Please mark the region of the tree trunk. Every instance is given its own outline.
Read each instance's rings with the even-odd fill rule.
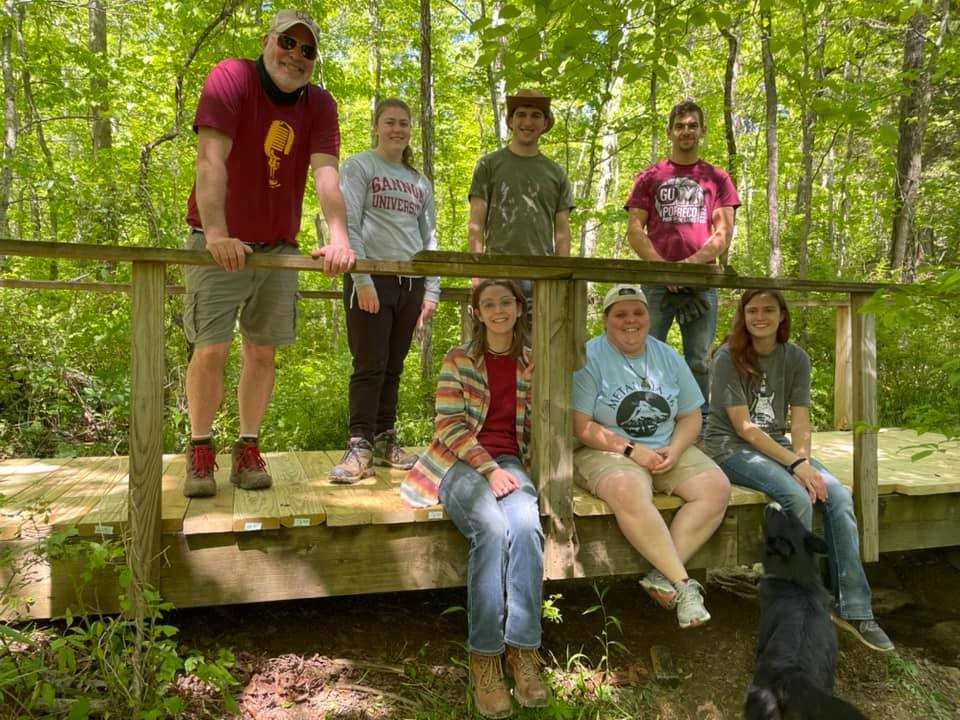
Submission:
[[[580,196],[588,203],[593,193],[594,175],[598,174],[596,192],[593,208],[599,214],[605,211],[615,173],[618,142],[617,133],[610,128],[610,120],[619,110],[621,100],[623,80],[618,73],[629,33],[631,15],[628,10],[621,27],[620,39],[607,64],[607,72],[594,127],[590,137],[590,150],[586,184]],[[581,225],[580,236],[580,257],[595,257],[601,221],[597,218],[586,219]],[[600,155],[597,159],[598,144]]]
[[[653,120],[651,124],[651,151],[650,164],[656,163],[659,157],[659,138],[664,129],[657,116],[657,89],[658,85],[656,72],[654,68],[650,75],[650,85],[648,99],[649,112],[650,116]]]
[[[498,51],[497,55],[491,63],[486,66],[485,71],[493,119],[493,126],[496,143],[498,148],[503,144],[507,130],[505,113],[501,111],[501,98],[505,98],[505,86],[503,81],[496,78],[501,75],[502,65],[502,53]],[[492,0],[492,6],[490,12],[491,21],[494,26],[498,24],[499,16],[502,0]],[[481,17],[487,17],[488,10],[486,0],[481,0],[480,4],[481,12]]]
[[[16,101],[16,89],[12,66],[13,29],[16,13],[15,0],[4,0],[2,8],[4,20],[0,34],[0,61],[2,65],[3,96],[4,106],[4,130],[0,169],[0,237],[11,238],[8,212],[10,205],[10,199],[13,189],[13,162],[16,152],[19,128]],[[5,265],[5,257],[0,255],[0,269]]]
[[[89,33],[88,48],[96,58],[98,69],[92,73],[90,81],[91,102],[90,111],[90,120],[93,155],[95,160],[100,149],[112,148],[112,131],[110,119],[105,116],[108,106],[104,99],[107,89],[106,74],[108,70],[107,45],[107,14],[104,0],[88,0],[88,21]]]
[[[768,271],[772,277],[779,277],[781,264],[781,254],[778,199],[778,142],[777,137],[778,111],[778,101],[774,60],[771,49],[772,22],[771,13],[769,9],[761,11],[761,39],[766,107],[766,121],[767,179],[767,233],[769,252]]]
[[[899,135],[894,193],[894,210],[889,262],[892,269],[900,272],[904,282],[913,280],[914,268],[906,261],[917,256],[911,246],[914,242],[913,225],[918,189],[922,171],[922,148],[931,102],[931,77],[935,70],[937,56],[947,32],[950,6],[949,0],[942,0],[940,5],[941,19],[937,37],[931,46],[929,58],[925,63],[926,34],[929,27],[929,17],[918,11],[910,18],[905,29],[902,77],[906,92],[901,96],[899,106]]]
[[[420,115],[422,158],[422,172],[433,185],[434,174],[433,152],[434,148],[434,92],[432,78],[432,39],[431,6],[430,0],[420,0],[420,100],[421,110]],[[428,382],[432,375],[433,366],[432,359],[432,320],[425,322],[420,333],[420,355],[421,377],[424,382]]]
[[[733,113],[736,100],[736,83],[739,72],[739,52],[742,35],[741,18],[737,17],[732,25],[732,29],[722,28],[721,32],[727,40],[728,48],[724,80],[724,129],[727,153],[727,170],[735,187],[739,187],[739,161],[735,131],[735,121]],[[721,255],[718,263],[722,266],[727,266],[730,251],[732,247],[732,243]]]
[[[797,239],[797,278],[806,278],[808,274],[808,244],[812,221],[813,157],[816,137],[815,132],[817,117],[813,101],[821,92],[825,75],[823,57],[826,39],[826,20],[821,16],[818,27],[813,56],[816,62],[812,63],[809,43],[805,41],[803,45],[803,66],[802,77],[807,80],[811,71],[811,64],[815,64],[812,87],[816,88],[812,97],[803,92],[801,153],[801,173],[797,186],[795,213],[801,217],[801,223]],[[803,16],[803,32],[806,37],[808,17]]]
[[[381,47],[382,27],[380,13],[379,0],[369,0],[368,6],[370,17],[372,36],[369,51],[369,64],[374,83],[374,90],[371,102],[371,127],[375,110],[380,101],[382,82],[382,52]]]

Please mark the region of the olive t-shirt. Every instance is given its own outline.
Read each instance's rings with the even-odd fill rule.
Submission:
[[[484,235],[484,252],[488,254],[508,254],[550,256],[555,255],[554,238],[556,213],[574,208],[572,187],[563,168],[555,162],[540,154],[528,157],[516,155],[506,147],[478,159],[468,196],[481,198],[488,204]]]

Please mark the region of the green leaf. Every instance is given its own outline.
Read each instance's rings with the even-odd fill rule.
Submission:
[[[14,642],[22,643],[31,646],[36,645],[30,637],[4,623],[0,623],[0,635]]]
[[[71,704],[68,716],[68,720],[86,720],[89,718],[90,706],[90,700],[86,697],[81,697]]]
[[[899,133],[896,127],[891,123],[882,123],[878,129],[877,136],[881,143],[888,146],[894,146],[897,144],[899,137]]]

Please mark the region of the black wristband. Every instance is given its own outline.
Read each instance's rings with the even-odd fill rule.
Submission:
[[[626,457],[631,457],[633,451],[635,446],[633,442],[628,442],[621,453]]]
[[[790,464],[787,469],[790,474],[793,475],[795,474],[795,469],[801,464],[808,461],[806,457],[800,457]]]

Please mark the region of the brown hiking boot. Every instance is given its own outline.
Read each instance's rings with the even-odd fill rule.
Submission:
[[[192,498],[212,497],[216,495],[217,488],[214,473],[218,466],[215,459],[215,452],[213,447],[210,443],[197,444],[189,443],[185,449],[186,463],[186,474],[183,492],[185,497]]]
[[[416,454],[405,451],[397,442],[395,430],[387,430],[376,435],[373,444],[373,463],[376,465],[408,470],[417,462],[418,458]]]
[[[537,649],[521,649],[507,646],[506,654],[507,664],[514,681],[514,696],[520,705],[527,708],[544,707],[549,704],[550,692],[540,673],[541,667],[545,664]]]
[[[232,466],[230,480],[233,484],[244,490],[258,490],[270,488],[272,484],[272,477],[267,473],[265,462],[259,450],[257,443],[239,440],[233,445],[232,454]]]
[[[501,661],[501,656],[487,656],[470,653],[470,683],[473,689],[478,712],[486,718],[506,718],[512,715],[513,709],[511,697],[503,676]]]
[[[331,482],[341,484],[351,484],[374,475],[374,471],[372,467],[373,449],[370,443],[364,438],[358,437],[349,439],[346,450],[340,462],[330,470],[328,477]]]

